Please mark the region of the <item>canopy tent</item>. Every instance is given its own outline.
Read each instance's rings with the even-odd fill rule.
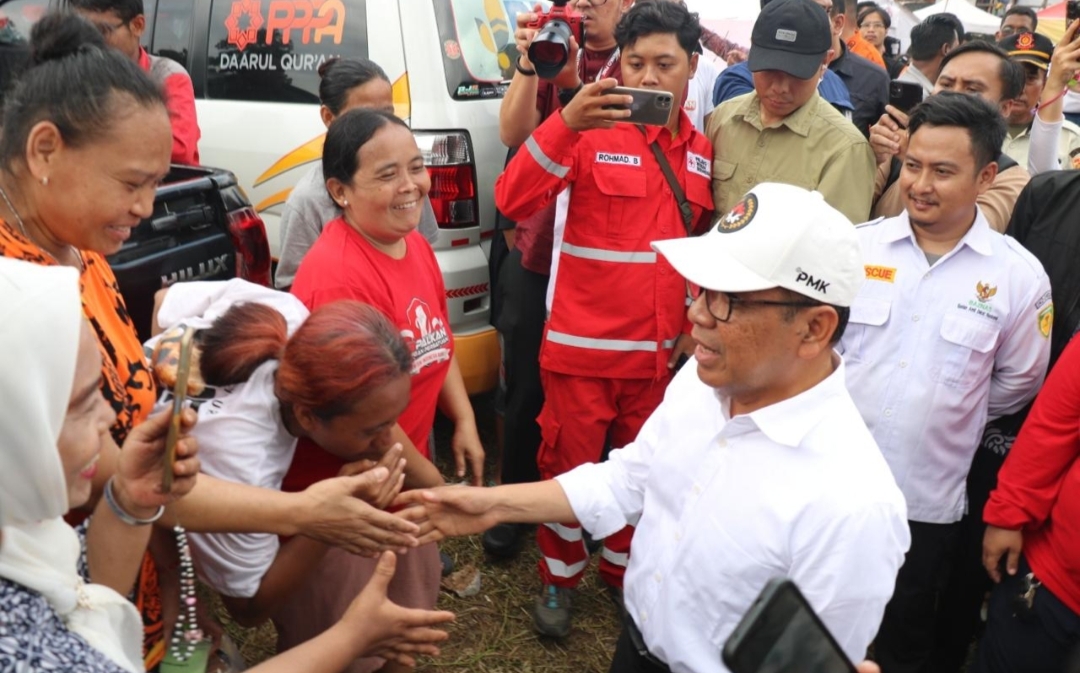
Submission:
[[[689,8],[698,13],[702,24],[718,34],[738,44],[749,47],[752,28],[760,9],[760,0],[686,0]],[[909,44],[910,29],[920,21],[911,10],[903,6],[896,0],[878,0],[878,4],[888,11],[892,20],[892,28],[890,34],[900,39],[904,50]]]
[[[980,9],[965,0],[940,0],[933,5],[916,11],[915,15],[921,20],[938,13],[949,12],[957,16],[963,24],[967,32],[994,35],[1000,27],[1001,19],[994,15]]]
[[[1061,40],[1064,35],[1066,29],[1065,18],[1066,2],[1061,2],[1037,12],[1038,20],[1037,32],[1047,36],[1056,44]]]
[[[698,13],[702,24],[714,32],[737,44],[749,48],[752,28],[760,9],[760,0],[725,0],[721,2],[714,0],[686,0],[690,10]]]

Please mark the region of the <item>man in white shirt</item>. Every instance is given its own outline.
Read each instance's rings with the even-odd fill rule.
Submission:
[[[1037,393],[1047,367],[1053,311],[1048,278],[1039,262],[1012,239],[993,232],[975,199],[993,183],[997,169],[995,160],[1005,134],[1004,120],[996,107],[978,96],[940,92],[916,108],[909,121],[909,142],[899,182],[906,210],[897,217],[875,221],[857,229],[866,265],[866,282],[851,308],[851,323],[841,342],[848,387],[906,498],[913,540],[875,644],[875,655],[885,673],[925,670],[934,638],[937,596],[948,573],[959,520],[965,511],[965,480],[987,420],[1018,410]]]
[[[723,673],[719,651],[769,578],[791,576],[852,660],[861,660],[875,632],[909,541],[903,499],[844,385],[844,365],[832,348],[843,332],[849,306],[864,278],[854,227],[818,193],[789,185],[763,183],[752,189],[706,236],[653,244],[689,282],[694,299],[688,311],[696,344],[695,358],[672,381],[663,400],[631,445],[612,451],[606,463],[583,465],[550,481],[488,488],[456,488],[404,494],[398,503],[425,507],[432,538],[478,533],[499,522],[578,522],[598,538],[610,535],[631,521],[638,521],[625,581],[626,619],[610,670],[620,672]]]

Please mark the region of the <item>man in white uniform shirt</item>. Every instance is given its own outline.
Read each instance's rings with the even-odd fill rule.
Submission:
[[[851,308],[851,323],[841,342],[849,389],[906,498],[913,540],[875,644],[875,656],[885,673],[926,671],[935,633],[937,596],[947,576],[958,524],[965,510],[965,480],[987,421],[1018,410],[1037,393],[1048,363],[1053,310],[1048,279],[1039,261],[1012,239],[992,231],[975,199],[993,183],[1006,124],[997,108],[978,96],[940,92],[916,108],[909,121],[909,145],[899,180],[906,211],[897,217],[872,222],[857,228],[866,267],[866,282]]]
[[[488,488],[456,488],[404,494],[398,503],[426,508],[431,538],[478,533],[499,522],[578,522],[598,539],[638,521],[625,581],[626,619],[611,668],[614,673],[722,673],[721,646],[769,579],[782,575],[793,578],[851,659],[861,660],[877,628],[909,542],[904,500],[844,384],[844,364],[832,348],[843,331],[849,307],[863,280],[863,266],[853,225],[818,194],[795,186],[765,183],[754,188],[703,237],[658,242],[653,244],[690,283],[694,299],[688,311],[697,353],[670,384],[665,397],[632,444],[612,452],[606,463],[583,465],[550,481]]]

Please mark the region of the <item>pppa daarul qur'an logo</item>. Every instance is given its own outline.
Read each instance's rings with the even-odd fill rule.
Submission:
[[[250,45],[259,41],[259,31],[265,27],[263,42],[272,44],[275,31],[280,31],[282,45],[292,42],[292,31],[301,31],[300,40],[301,44],[320,43],[327,37],[333,38],[334,44],[341,44],[343,36],[346,10],[342,0],[271,0],[266,17],[262,13],[262,0],[234,0],[230,13],[224,22],[228,32],[227,42],[242,52]]]
[[[242,51],[250,44],[257,40],[258,31],[263,25],[264,21],[261,11],[261,3],[257,0],[234,0],[231,11],[225,22],[228,32],[227,42]]]

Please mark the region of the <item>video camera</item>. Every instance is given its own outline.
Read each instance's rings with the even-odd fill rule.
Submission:
[[[554,0],[552,8],[548,12],[540,14],[535,21],[528,23],[527,27],[538,31],[528,49],[528,56],[539,77],[552,80],[564,68],[569,58],[571,37],[575,37],[580,48],[584,46],[584,27],[582,14],[566,8],[570,0]]]

